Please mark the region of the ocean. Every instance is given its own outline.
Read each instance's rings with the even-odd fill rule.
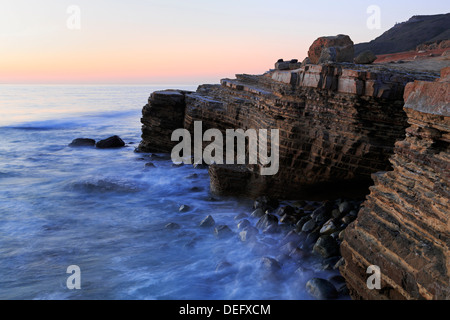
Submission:
[[[208,170],[186,166],[175,166],[167,156],[136,153],[141,133],[141,111],[151,93],[166,86],[22,85],[0,85],[0,299],[70,299],[261,300],[313,299],[306,293],[305,284],[312,277],[329,277],[334,272],[318,270],[313,259],[307,262],[287,261],[276,274],[267,271],[261,261],[261,257],[277,257],[281,235],[259,235],[257,241],[250,244],[241,242],[237,236],[221,239],[216,238],[211,228],[200,228],[199,223],[210,214],[218,224],[228,225],[233,232],[238,232],[234,217],[242,212],[251,215],[253,200],[214,196],[210,193]],[[75,138],[105,139],[113,135],[119,135],[127,144],[126,148],[106,150],[86,147],[73,149],[67,145]],[[79,265],[81,290],[70,290],[67,286],[67,266]],[[195,90],[196,86],[178,86],[179,90]],[[170,223],[176,223],[180,228],[165,228]],[[189,206],[189,210],[180,212],[181,205]],[[250,222],[257,223],[254,218],[249,217]],[[155,167],[146,166],[150,161]]]

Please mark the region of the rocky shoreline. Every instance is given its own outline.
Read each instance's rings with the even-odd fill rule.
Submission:
[[[210,165],[211,192],[215,194],[241,196],[257,199],[252,212],[237,218],[240,240],[247,242],[262,234],[278,233],[284,235],[278,249],[280,256],[263,258],[262,263],[273,271],[286,258],[307,261],[310,256],[320,257],[322,262],[320,268],[341,271],[353,299],[449,299],[449,279],[448,220],[450,191],[449,178],[449,68],[442,69],[440,81],[435,74],[380,65],[359,65],[347,60],[352,56],[353,44],[347,36],[319,38],[310,49],[310,57],[303,62],[278,60],[275,67],[262,75],[237,75],[235,79],[223,79],[220,85],[201,85],[196,92],[173,90],[153,92],[143,110],[142,140],[137,151],[168,153],[176,143],[170,140],[173,129],[184,128],[192,133],[195,121],[202,121],[204,130],[216,128],[222,131],[231,128],[280,128],[280,171],[273,177],[260,176],[258,172],[262,165]],[[337,288],[326,279],[311,279],[306,288],[314,297],[330,299],[340,296],[335,292],[347,293],[345,286]],[[383,274],[382,289],[373,291],[366,286],[367,266],[380,266]],[[280,206],[266,196],[281,199],[310,199]],[[215,231],[218,236],[229,234],[230,228],[216,226]],[[213,217],[208,217],[203,223],[211,225]]]
[[[314,264],[315,269],[324,271],[339,270],[344,262],[340,254],[339,247],[343,237],[343,232],[350,223],[355,220],[362,201],[348,200],[339,199],[335,201],[316,202],[312,201],[295,201],[290,204],[278,206],[278,201],[265,197],[259,197],[254,201],[253,211],[249,216],[242,214],[235,217],[239,232],[238,237],[243,242],[255,241],[259,234],[279,234],[281,241],[275,244],[280,254],[275,257],[262,257],[262,263],[267,264],[269,268],[277,268],[287,261],[295,261],[299,266],[298,270],[303,272],[310,258],[321,262]],[[328,279],[313,278],[308,281],[305,288],[310,295],[317,299],[330,299],[345,298],[350,295],[343,278],[332,274]]]
[[[446,300],[450,299],[450,233],[449,224],[450,202],[450,67],[442,70],[440,80],[433,82],[416,81],[407,85],[405,92],[405,110],[408,116],[409,127],[406,131],[405,139],[396,143],[394,153],[390,160],[394,169],[388,172],[381,172],[373,175],[374,185],[370,189],[370,194],[359,213],[358,218],[346,231],[341,248],[346,263],[341,270],[351,289],[352,297],[356,299],[430,299]],[[378,265],[382,271],[381,290],[368,290],[365,284],[365,271],[369,265]]]
[[[350,223],[356,219],[362,200],[351,200],[341,199],[321,202],[313,201],[279,201],[263,195],[255,200],[252,208],[235,216],[234,221],[227,224],[217,224],[214,218],[214,214],[209,215],[199,222],[198,227],[210,230],[218,240],[235,237],[250,250],[260,257],[259,264],[264,273],[264,278],[275,280],[281,277],[281,270],[292,270],[292,273],[284,276],[295,282],[299,275],[311,273],[322,273],[322,277],[313,277],[307,280],[304,288],[299,287],[299,291],[304,290],[313,298],[321,300],[338,299],[350,299],[349,292],[343,277],[339,275],[339,269],[344,263],[339,248],[343,238],[343,233]],[[220,261],[216,267],[216,272],[231,271],[234,266],[227,261]],[[166,230],[176,230],[182,228],[177,222],[170,222],[165,225]],[[187,205],[181,205],[178,211],[183,212],[192,209]]]

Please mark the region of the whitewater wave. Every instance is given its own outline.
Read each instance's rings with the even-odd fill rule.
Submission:
[[[122,193],[133,193],[141,191],[143,186],[139,186],[136,182],[129,180],[121,178],[101,177],[90,177],[79,181],[71,182],[69,185],[69,189],[81,192],[94,193],[107,193],[111,192]]]
[[[21,122],[0,127],[2,129],[9,129],[33,131],[63,130],[88,127],[93,125],[104,124],[112,120],[122,119],[128,117],[134,117],[141,111],[137,110],[128,110],[126,111],[110,111],[106,112],[82,114],[70,117],[66,115],[62,115],[63,119],[50,119],[33,121]]]

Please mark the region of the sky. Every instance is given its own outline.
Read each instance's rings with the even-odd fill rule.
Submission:
[[[272,68],[278,59],[297,59],[301,61],[307,56],[308,48],[317,37],[347,33],[355,43],[366,42],[374,39],[397,23],[408,20],[410,16],[447,13],[450,7],[447,0],[388,0],[295,1],[283,0],[272,1],[262,0],[97,0],[39,0],[1,0],[0,5],[0,84],[185,84],[218,83],[221,78],[232,78],[237,73],[260,74]],[[378,13],[369,9],[372,5],[379,9]]]

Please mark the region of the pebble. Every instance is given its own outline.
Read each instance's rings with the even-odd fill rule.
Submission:
[[[342,203],[339,206],[339,210],[341,214],[346,214],[351,211],[352,207],[350,203],[346,201]]]
[[[310,232],[314,230],[317,226],[314,220],[310,219],[312,220],[310,220],[303,225],[302,230],[304,232]]]
[[[249,226],[239,233],[239,237],[242,242],[245,242],[250,241],[256,239],[257,234],[259,233],[257,229],[251,226]]]
[[[287,224],[294,224],[298,221],[297,220],[294,216],[286,214],[285,214],[281,217],[280,222],[280,223]]]
[[[319,237],[313,248],[314,252],[319,254],[325,259],[339,254],[339,247],[335,239],[334,239],[330,236],[327,235]]]
[[[252,212],[251,217],[258,218],[262,217],[262,215],[263,217],[265,213],[264,212],[261,208],[257,208],[256,210]]]
[[[286,215],[291,216],[296,214],[295,209],[291,206],[282,206],[284,207],[280,207],[277,212],[277,215],[281,217],[282,216]]]
[[[346,215],[346,216],[342,218],[342,222],[346,224],[350,224],[352,222],[357,218],[355,217],[350,215]]]
[[[336,226],[333,219],[330,219],[324,224],[320,230],[320,233],[323,235],[328,235],[333,233],[337,231],[338,228]]]
[[[314,232],[309,234],[308,235],[306,238],[304,243],[303,244],[303,248],[306,249],[311,247],[315,244],[317,240],[320,236],[320,233],[318,232]]]
[[[247,219],[243,219],[245,220],[240,221],[237,226],[238,229],[241,230],[242,230],[247,227],[251,225],[251,224]]]
[[[302,217],[296,224],[296,227],[301,230],[303,228],[304,224],[310,220],[311,220],[311,217],[307,216],[304,216],[306,217]]]
[[[267,270],[273,272],[275,272],[281,269],[281,266],[277,260],[273,258],[268,257],[264,257],[262,258],[261,259],[261,265]]]
[[[186,212],[190,210],[190,207],[187,205],[181,205],[179,208],[179,212]]]
[[[208,215],[205,219],[200,222],[200,227],[211,227],[215,225],[215,221],[211,215]]]
[[[309,280],[306,285],[307,292],[314,297],[319,300],[328,300],[335,299],[338,297],[338,293],[336,289],[333,284],[326,280],[318,278],[314,278],[310,280]]]
[[[219,225],[214,229],[214,233],[216,237],[221,238],[223,238],[228,237],[232,235],[232,231],[231,230],[228,226],[224,225]]]
[[[237,215],[234,217],[234,220],[241,220],[249,217],[248,216],[246,213],[241,213]]]
[[[265,214],[264,216],[260,218],[256,225],[257,228],[263,230],[270,226],[272,224],[278,224],[278,219],[275,215],[269,214]]]
[[[179,229],[182,227],[179,224],[171,222],[172,223],[169,223],[165,225],[165,229],[172,230]]]

